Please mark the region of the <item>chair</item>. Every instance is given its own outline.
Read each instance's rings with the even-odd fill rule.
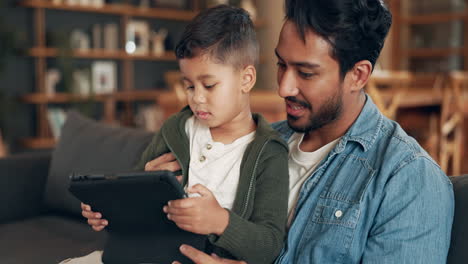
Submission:
[[[390,71],[376,70],[370,77],[367,87],[367,91],[383,114],[389,118],[395,120],[397,111],[412,79],[412,74],[406,71]],[[382,87],[386,87],[386,89],[382,89]]]
[[[442,169],[448,174],[451,168],[451,175],[459,175],[461,172],[461,165],[464,145],[463,131],[464,109],[464,99],[466,96],[466,91],[464,91],[468,86],[468,72],[457,71],[449,73],[449,85],[444,88],[440,124],[440,133],[441,137],[440,144],[440,150],[439,161]]]

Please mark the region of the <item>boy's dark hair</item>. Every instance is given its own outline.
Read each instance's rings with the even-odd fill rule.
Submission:
[[[175,49],[175,54],[178,59],[189,58],[193,58],[200,55],[209,54],[211,58],[222,64],[229,64],[233,66],[238,70],[248,65],[257,65],[259,49],[254,26],[248,13],[241,8],[224,5],[220,5],[203,11],[195,17],[193,21],[187,26],[180,40]]]
[[[322,37],[329,42],[332,48],[331,52],[331,56],[337,60],[340,66],[340,72],[342,79],[348,71],[352,69],[357,62],[363,60],[368,60],[374,66],[378,58],[392,22],[392,16],[387,7],[386,8],[382,0],[286,0],[285,10],[286,14],[286,19],[292,21],[296,26],[304,42],[306,30],[311,30]]]

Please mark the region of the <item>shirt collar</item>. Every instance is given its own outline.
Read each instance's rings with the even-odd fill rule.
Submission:
[[[383,124],[383,116],[380,112],[370,96],[366,94],[366,102],[360,114],[354,123],[345,134],[340,141],[336,149],[336,152],[342,152],[348,141],[356,142],[362,146],[364,151],[365,152],[371,148],[375,142],[379,131],[380,131]]]

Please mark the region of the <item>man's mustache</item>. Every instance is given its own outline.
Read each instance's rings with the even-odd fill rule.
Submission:
[[[301,106],[306,108],[311,109],[311,105],[307,102],[300,100],[293,96],[289,96],[285,98],[285,100],[301,105]]]

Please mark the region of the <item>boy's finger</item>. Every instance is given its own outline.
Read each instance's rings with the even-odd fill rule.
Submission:
[[[90,205],[89,205],[82,203],[81,204],[81,209],[87,211],[91,211],[91,209]]]
[[[182,245],[179,249],[181,252],[183,254],[197,264],[212,264],[219,263],[218,261],[214,259],[210,256],[190,246],[186,245]]]
[[[178,224],[179,225],[189,225],[191,226],[193,222],[193,217],[187,216],[182,216],[172,215],[168,214],[167,217],[170,220]]]
[[[211,196],[212,194],[212,193],[208,188],[201,184],[197,184],[189,188],[189,193],[198,193],[203,197],[207,196]]]
[[[198,198],[185,198],[183,199],[173,200],[168,202],[168,207],[184,209],[185,208],[189,208],[194,206],[195,202],[195,200],[193,200]]]
[[[171,153],[166,153],[146,163],[145,168],[147,167],[154,168],[162,164],[175,160],[175,156]]]
[[[177,208],[166,206],[163,209],[163,211],[167,214],[175,215],[179,215],[183,216],[183,215],[187,216],[191,215],[190,213],[190,209],[181,208]]]

